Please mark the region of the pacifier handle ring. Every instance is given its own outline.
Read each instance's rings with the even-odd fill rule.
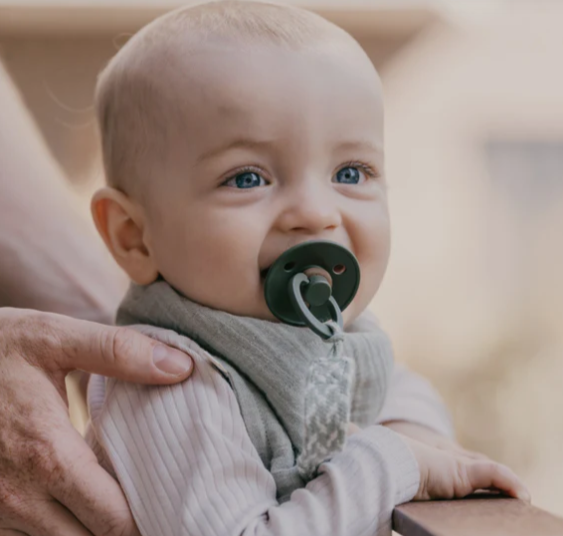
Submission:
[[[291,279],[289,287],[290,300],[296,312],[304,323],[318,335],[326,340],[333,336],[333,331],[330,326],[319,321],[311,312],[304,301],[301,291],[301,286],[306,283],[309,283],[309,278],[302,272],[297,274]],[[328,301],[331,318],[335,322],[342,328],[343,326],[343,320],[340,308],[332,295]]]

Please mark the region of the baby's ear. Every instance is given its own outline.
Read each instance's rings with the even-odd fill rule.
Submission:
[[[144,240],[145,232],[145,220],[142,209],[126,195],[115,188],[105,187],[95,193],[92,199],[91,206],[92,215],[98,231],[116,261],[136,284],[145,285],[154,281],[159,276],[155,261]]]

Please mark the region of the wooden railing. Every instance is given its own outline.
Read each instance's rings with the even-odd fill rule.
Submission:
[[[402,536],[563,536],[563,519],[521,501],[488,494],[478,494],[462,500],[446,501],[414,502],[402,505],[395,509],[393,516],[393,529]]]

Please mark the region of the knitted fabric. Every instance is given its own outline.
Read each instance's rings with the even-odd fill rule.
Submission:
[[[308,329],[264,320],[233,315],[197,304],[178,293],[163,280],[144,287],[132,285],[118,312],[117,321],[120,325],[144,324],[168,329],[193,340],[210,353],[211,360],[228,381],[235,392],[248,433],[263,462],[275,479],[279,501],[287,500],[292,491],[305,485],[316,473],[318,466],[345,446],[347,423],[351,421],[361,426],[373,423],[383,404],[392,367],[392,350],[387,336],[373,323],[368,330],[361,322],[351,325],[349,332],[342,332],[333,325],[334,336],[325,341]]]

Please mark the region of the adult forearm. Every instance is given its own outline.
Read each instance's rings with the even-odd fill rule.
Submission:
[[[0,62],[0,305],[45,310],[98,321],[110,321],[114,309],[120,297],[123,283],[117,270],[113,267],[87,219],[75,211],[72,194],[61,170],[49,152],[7,72]]]

